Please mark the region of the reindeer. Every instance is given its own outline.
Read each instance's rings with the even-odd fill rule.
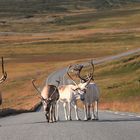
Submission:
[[[56,122],[55,109],[57,100],[59,99],[59,92],[56,86],[52,85],[45,85],[42,91],[40,92],[37,87],[36,87],[34,82],[36,81],[33,79],[32,82],[33,85],[35,89],[36,89],[39,96],[42,102],[45,113],[46,118],[47,122]]]
[[[94,83],[96,82],[91,82],[93,83],[89,83],[86,90],[86,94],[84,94],[85,96],[83,102],[84,106],[85,118],[84,120],[90,120],[90,119],[94,120],[98,120],[98,110],[99,94],[100,93],[99,90],[98,86]],[[80,74],[81,71],[84,66],[82,65],[76,66],[74,70],[77,72],[77,76],[80,78],[81,82],[80,84],[86,83],[88,81],[89,77],[90,77],[90,79],[94,80],[93,77],[94,70],[94,66],[93,61],[91,61],[92,71],[93,72],[89,74],[90,76],[85,76],[87,77],[83,76],[83,78]],[[92,115],[91,117],[90,111],[92,107]]]
[[[6,80],[7,76],[7,74],[4,69],[4,64],[3,57],[1,58],[2,60],[2,77],[0,79],[0,84],[1,84]],[[2,103],[2,96],[0,92],[0,106]]]
[[[65,118],[67,120],[72,120],[71,115],[71,105],[73,104],[75,109],[76,119],[76,120],[80,120],[78,113],[77,104],[77,100],[79,99],[84,100],[84,96],[86,87],[90,82],[91,79],[89,77],[89,80],[84,83],[79,84],[81,85],[76,84],[76,83],[71,76],[70,77],[69,71],[72,66],[69,66],[67,72],[67,74],[74,84],[74,85],[72,84],[59,86],[58,88],[60,96],[60,97],[57,104],[57,119],[59,119],[58,110],[59,104],[58,106],[59,102],[62,102],[63,103]],[[67,111],[67,105],[68,107],[68,114]]]

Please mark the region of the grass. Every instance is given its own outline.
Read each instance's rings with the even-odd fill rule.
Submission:
[[[16,110],[31,110],[39,101],[31,84],[31,78],[37,78],[37,84],[42,86],[49,74],[53,71],[77,62],[79,62],[93,58],[97,58],[116,54],[134,49],[139,48],[140,32],[140,23],[139,19],[140,15],[140,2],[124,2],[120,1],[114,2],[112,6],[104,0],[89,0],[83,1],[67,0],[69,1],[61,0],[51,2],[47,0],[0,0],[0,56],[4,56],[8,75],[8,79],[4,84],[0,85],[3,97],[3,104],[0,108],[10,108]],[[117,109],[116,104],[120,105],[122,110],[122,103],[129,104],[132,98],[138,106],[138,101],[133,99],[138,97],[139,90],[137,87],[138,83],[137,83],[139,72],[139,56],[132,56],[125,59],[97,67],[96,73],[97,81],[101,88],[101,108]],[[139,112],[139,109],[134,109],[129,111],[135,111]],[[124,98],[127,99],[126,102],[121,100]],[[132,80],[128,80],[130,74]],[[113,81],[110,84],[109,81]]]
[[[51,2],[40,0],[31,0],[27,2],[27,1],[22,0],[18,1],[16,0],[10,1],[12,0],[6,0],[8,1],[1,0],[1,4],[0,8],[1,12],[0,17],[0,31],[5,32],[18,32],[22,33],[49,32],[53,32],[66,31],[86,29],[107,28],[134,28],[139,27],[139,18],[140,14],[139,3],[132,3],[133,5],[129,4],[128,8],[126,5],[117,9],[109,9],[107,8],[103,10],[99,10],[99,9],[95,7],[96,0],[78,1],[71,0],[67,1],[63,0],[59,1],[59,3],[56,1]],[[85,7],[83,7],[79,5],[83,5]],[[10,7],[8,6],[10,3]],[[104,7],[104,5],[101,6]],[[78,7],[80,8],[75,8]]]
[[[106,63],[98,65],[95,65],[95,70],[94,75],[95,83],[99,86],[100,92],[100,99],[99,108],[105,110],[121,111],[130,112],[140,112],[140,64],[140,53],[136,53],[136,54],[125,57],[118,60],[116,60]],[[83,70],[80,75],[85,75],[90,71],[92,71],[91,66],[87,65]],[[83,107],[83,103],[79,103],[79,107]],[[75,80],[79,81],[80,80],[75,78]]]
[[[140,98],[140,81],[139,83],[140,77],[140,56],[139,54],[135,54],[137,55],[130,56],[114,62],[108,63],[104,65],[100,66],[97,67],[96,75],[97,79],[97,81],[101,87],[101,108],[108,109],[124,111],[139,112],[140,112],[139,108],[140,106],[139,102],[138,102]],[[121,106],[122,106],[124,107],[120,107]]]
[[[20,109],[25,110],[29,110],[31,109],[40,101],[31,83],[32,78],[34,78],[38,79],[37,82],[41,88],[45,84],[45,80],[46,80],[48,74],[52,71],[58,68],[58,66],[54,62],[54,66],[52,63],[45,63],[47,62],[41,63],[43,62],[36,64],[38,63],[18,63],[12,62],[8,63],[7,62],[6,69],[7,67],[8,78],[5,84],[6,85],[1,88],[1,90],[5,92],[3,92],[3,106],[0,106],[4,108]],[[65,64],[61,64],[62,67]],[[11,67],[11,63],[13,66],[13,67]],[[14,65],[15,63],[15,68],[14,66],[13,63]]]

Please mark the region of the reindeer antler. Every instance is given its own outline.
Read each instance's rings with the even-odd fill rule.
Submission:
[[[1,58],[2,60],[2,77],[0,79],[0,83],[4,82],[6,80],[7,76],[7,74],[4,69],[4,64],[3,57]]]
[[[93,79],[94,76],[93,77],[95,67],[94,68],[93,60],[90,61],[92,67],[92,71],[91,76],[92,76],[92,80],[94,80],[94,77]]]
[[[68,67],[67,74],[74,84],[77,86],[77,84],[74,80],[69,73],[69,71],[72,66],[71,65]]]
[[[76,66],[75,64],[74,70],[76,71],[76,75],[82,80],[85,82],[88,80],[86,79],[83,77],[82,77],[80,73],[81,73],[82,69],[84,66],[81,64],[77,64]]]
[[[84,66],[83,65],[79,65],[77,64],[74,69],[77,73],[76,72],[77,75],[82,81],[87,82],[89,79],[94,80],[93,78],[94,68],[93,60],[92,59],[89,63],[91,64],[92,68],[92,72],[90,73],[86,76],[81,76],[81,72]]]
[[[40,90],[36,87],[35,82],[37,80],[33,79],[32,80],[32,84],[35,89],[36,89],[38,97],[42,100],[46,100],[41,96],[41,91],[38,91]]]

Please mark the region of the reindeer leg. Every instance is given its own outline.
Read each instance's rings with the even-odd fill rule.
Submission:
[[[85,116],[84,120],[87,121],[87,107],[85,102],[84,105],[84,110]]]
[[[94,108],[95,104],[93,103],[91,104],[92,114],[92,120],[96,119],[95,118],[95,112]]]
[[[59,101],[57,101],[56,106],[56,120],[59,121]]]
[[[72,120],[71,115],[71,102],[68,102],[68,109],[69,111],[68,120]]]
[[[53,121],[56,122],[56,116],[55,112],[56,102],[53,106]]]
[[[52,123],[53,123],[53,103],[50,107],[50,111],[49,114],[50,114],[49,118],[49,122]]]
[[[98,101],[95,101],[94,110],[95,110],[94,119],[97,120],[98,120]]]
[[[90,104],[88,104],[88,112],[87,110],[88,114],[87,117],[88,115],[87,120],[89,120],[91,119],[90,112]]]
[[[76,120],[81,120],[79,117],[78,113],[77,102],[78,101],[75,101],[74,108],[75,108]]]
[[[67,119],[68,121],[67,111],[66,107],[66,103],[63,103],[64,111],[66,121]]]

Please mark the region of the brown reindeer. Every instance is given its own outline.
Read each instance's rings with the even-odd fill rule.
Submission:
[[[42,102],[44,109],[44,110],[46,114],[45,115],[48,122],[56,122],[55,109],[57,100],[59,99],[59,92],[56,86],[52,85],[45,85],[42,91],[40,92],[37,87],[36,87],[34,83],[35,81],[33,78],[32,83],[34,87],[37,91],[38,94]]]
[[[0,79],[0,84],[1,84],[6,80],[7,76],[7,74],[4,69],[4,64],[3,57],[1,58],[2,60],[2,75]],[[0,106],[2,103],[2,96],[0,92]]]

